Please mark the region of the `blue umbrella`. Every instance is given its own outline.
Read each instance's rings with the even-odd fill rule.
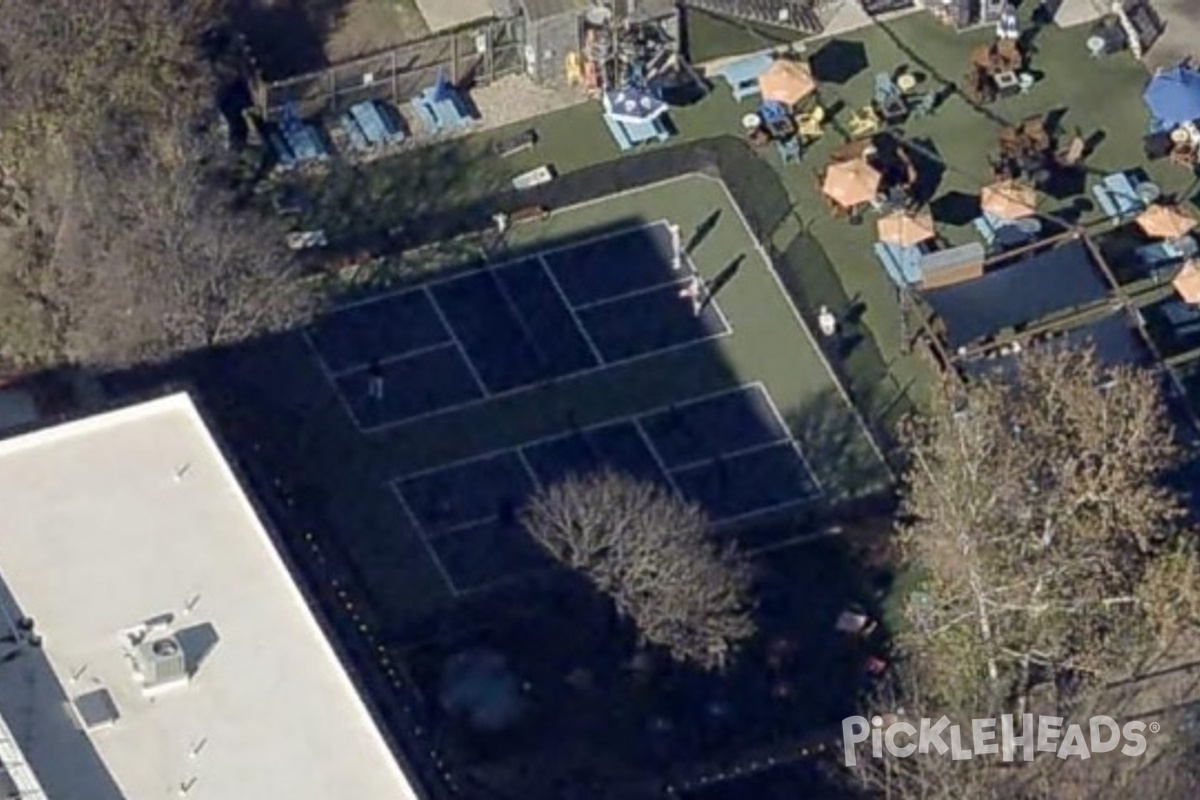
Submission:
[[[669,109],[667,104],[646,91],[633,88],[626,88],[605,93],[603,100],[605,111],[609,117],[615,121],[634,124],[651,121],[663,115]]]
[[[1143,94],[1143,98],[1157,127],[1161,129],[1172,129],[1184,123],[1200,119],[1200,72],[1179,66],[1157,74],[1152,78]]]

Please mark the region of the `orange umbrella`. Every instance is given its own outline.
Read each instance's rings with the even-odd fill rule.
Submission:
[[[1186,262],[1181,268],[1172,282],[1177,294],[1188,304],[1200,304],[1200,261],[1193,259]]]
[[[860,204],[868,202],[875,197],[882,179],[881,173],[861,158],[855,160],[833,163],[827,168],[822,190],[826,195],[845,208],[852,208]]]
[[[778,59],[759,77],[759,88],[764,100],[779,102],[792,107],[816,90],[816,82],[808,65],[800,62]]]
[[[983,188],[980,197],[980,202],[982,210],[1000,219],[1013,220],[1034,215],[1037,200],[1036,193],[1033,188],[1008,178]]]
[[[1137,217],[1136,222],[1148,236],[1172,239],[1184,236],[1196,226],[1197,221],[1192,217],[1175,206],[1161,205],[1156,204],[1151,206]]]
[[[879,219],[877,223],[878,239],[883,242],[903,246],[912,246],[933,238],[936,234],[932,217],[928,212],[914,214],[906,211],[896,211]]]

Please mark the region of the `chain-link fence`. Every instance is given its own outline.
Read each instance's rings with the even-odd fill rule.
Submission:
[[[386,100],[398,105],[410,100],[425,88],[434,85],[440,74],[454,82],[482,86],[524,70],[523,37],[524,26],[520,17],[488,21],[471,27],[439,34],[313,72],[278,80],[266,80],[256,76],[251,82],[255,108],[265,121],[277,120],[287,106],[294,107],[303,118],[338,112],[358,102],[371,99]],[[250,72],[257,72],[251,52],[248,56]]]

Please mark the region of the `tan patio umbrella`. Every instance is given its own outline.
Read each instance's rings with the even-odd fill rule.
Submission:
[[[1136,218],[1137,225],[1149,236],[1170,239],[1175,239],[1184,236],[1197,225],[1197,221],[1187,213],[1174,206],[1156,204],[1151,206]]]
[[[861,158],[855,160],[833,163],[828,166],[821,191],[843,208],[851,208],[870,201],[875,197],[882,179],[881,173]]]
[[[935,237],[936,234],[932,217],[928,212],[914,213],[903,211],[896,211],[879,219],[877,223],[878,238],[882,242],[906,247],[916,245]]]
[[[1200,261],[1192,258],[1183,265],[1172,282],[1177,293],[1187,304],[1200,304]]]
[[[759,88],[764,100],[779,102],[792,107],[816,90],[816,82],[808,65],[801,62],[778,59],[759,77]]]
[[[1033,188],[1011,179],[1006,179],[984,187],[980,196],[980,203],[982,210],[1000,219],[1013,220],[1034,215],[1037,199],[1036,192]]]

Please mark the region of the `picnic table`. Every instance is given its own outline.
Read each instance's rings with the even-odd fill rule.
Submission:
[[[670,133],[661,118],[639,122],[617,120],[608,114],[602,114],[603,118],[609,130],[621,151],[626,151],[640,144],[651,141],[665,141],[669,138]]]
[[[741,58],[723,65],[709,72],[709,76],[722,78],[730,85],[734,99],[738,101],[760,93],[758,78],[771,67],[775,57],[768,53],[761,53]]]
[[[548,165],[544,165],[522,173],[513,178],[512,183],[514,189],[521,190],[532,188],[550,182],[554,177],[554,173]]]
[[[412,100],[413,109],[430,133],[437,133],[445,129],[451,129],[465,126],[473,122],[474,116],[465,99],[455,87],[444,85],[429,87]]]
[[[493,142],[492,150],[495,155],[502,157],[508,157],[536,146],[537,140],[537,135],[535,130],[531,128],[499,139]]]
[[[901,245],[878,241],[872,246],[876,257],[893,283],[902,288],[919,284],[922,280],[921,263],[924,251],[921,245]]]

